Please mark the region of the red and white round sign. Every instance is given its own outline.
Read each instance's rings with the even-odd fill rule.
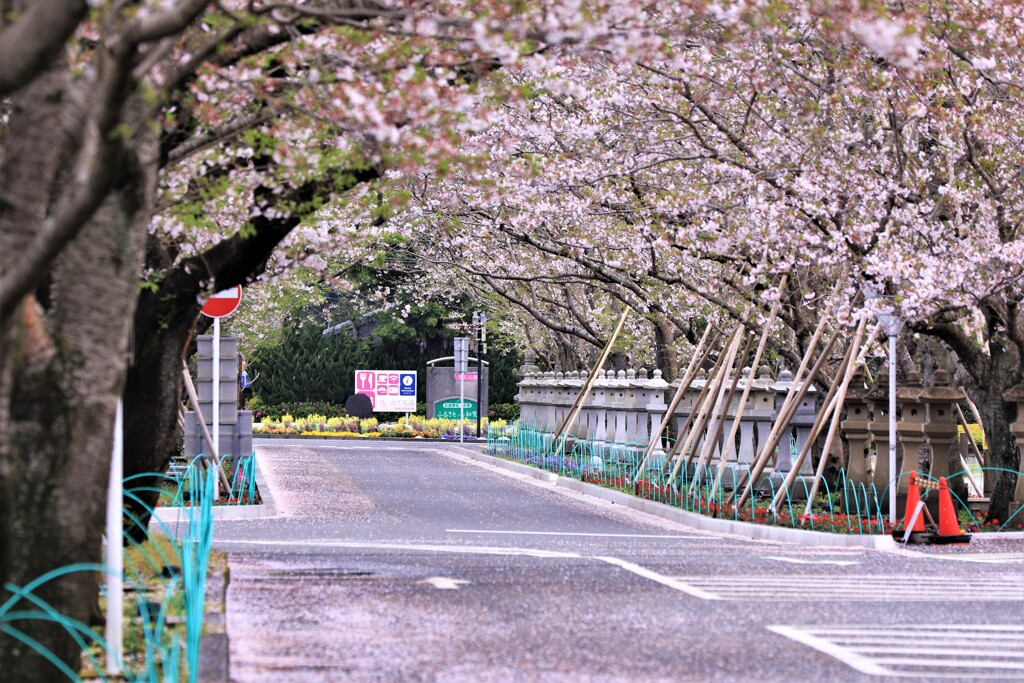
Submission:
[[[219,318],[227,316],[234,312],[237,308],[241,298],[242,290],[241,286],[236,286],[213,294],[202,307],[201,312],[205,315],[212,318]]]

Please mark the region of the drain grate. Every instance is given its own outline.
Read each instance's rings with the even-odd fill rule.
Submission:
[[[277,570],[270,572],[270,576],[274,578],[315,578],[334,579],[361,578],[373,576],[374,572],[326,568],[322,569],[312,568],[303,568],[305,569],[285,570]]]

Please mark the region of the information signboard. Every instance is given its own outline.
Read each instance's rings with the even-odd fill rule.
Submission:
[[[367,395],[371,401],[374,412],[416,412],[417,382],[417,373],[413,371],[399,371],[355,370],[355,393]]]
[[[435,403],[434,416],[436,418],[457,420],[461,418],[470,421],[475,421],[477,418],[478,405],[476,401],[468,398],[462,400],[463,414],[460,410],[460,399],[456,397],[450,399],[446,399]]]

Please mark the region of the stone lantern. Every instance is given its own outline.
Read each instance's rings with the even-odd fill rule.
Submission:
[[[873,482],[879,494],[886,490],[889,483],[889,412],[888,395],[889,375],[887,369],[883,369],[877,374],[875,386],[867,394],[873,413],[873,418],[869,424],[869,428],[874,438],[876,457],[873,472]],[[902,444],[897,436],[895,451],[895,456],[897,468],[902,459],[901,454]],[[889,496],[885,496],[880,502],[883,511],[888,511]],[[899,419],[899,407],[897,406],[897,419]]]
[[[898,462],[899,484],[897,491],[897,515],[901,514],[904,509],[905,496],[909,486],[909,475],[910,471],[925,472],[921,462],[921,456],[925,440],[926,405],[923,399],[924,390],[920,373],[912,371],[907,373],[906,379],[903,385],[897,388],[896,397],[898,405],[897,410],[897,437],[902,446],[903,455],[902,462]]]
[[[934,386],[925,388],[921,395],[921,401],[925,404],[927,420],[924,429],[931,451],[930,475],[935,478],[949,477],[951,470],[950,462],[954,462],[952,471],[960,471],[957,429],[956,405],[965,395],[952,385],[949,372],[941,368],[935,371]]]
[[[737,459],[739,463],[753,463],[759,449],[767,442],[775,415],[776,393],[772,386],[774,381],[767,366],[761,366],[758,377],[753,381],[748,398],[748,403],[741,421],[740,434],[740,444]]]
[[[870,427],[871,413],[871,404],[868,399],[868,389],[865,384],[865,375],[861,367],[853,377],[847,391],[844,404],[846,412],[846,416],[841,425],[846,437],[850,451],[846,469],[846,480],[857,486],[870,483],[868,472],[868,449],[871,437]]]
[[[1015,438],[1019,450],[1024,455],[1024,384],[1019,384],[1004,392],[1003,397],[1004,401],[1015,402],[1017,406],[1017,412],[1016,419],[1010,424],[1010,428]],[[1017,508],[1024,506],[1024,476],[1020,476],[1024,471],[1024,458],[1023,456],[1018,469],[1018,474],[1014,497],[1014,503]],[[1012,515],[1014,510],[1010,510]],[[1017,515],[1018,519],[1022,515]]]

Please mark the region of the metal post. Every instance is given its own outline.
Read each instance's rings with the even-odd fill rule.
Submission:
[[[889,464],[889,519],[891,524],[895,527],[896,519],[897,495],[896,470],[896,345],[898,331],[894,329],[896,325],[890,325],[889,336],[889,356],[888,360],[889,372],[889,422],[888,426],[889,436]]]
[[[114,439],[108,488],[106,531],[106,592],[107,596],[105,636],[108,647],[108,654],[105,667],[106,673],[113,676],[121,674],[121,665],[123,654],[123,559],[122,548],[123,526],[122,512],[123,448],[123,408],[122,399],[118,397],[116,409]]]
[[[459,386],[460,384],[460,408],[459,431],[460,431],[459,438],[460,444],[464,442],[464,422],[465,414],[464,406],[465,390],[465,371],[460,374]]]
[[[216,317],[213,323],[213,356],[212,364],[213,370],[212,421],[212,438],[217,452],[219,455],[220,447],[219,394],[220,374],[220,318]],[[219,487],[214,486],[214,500],[218,500]],[[214,467],[219,465],[213,457]]]
[[[481,438],[482,405],[482,386],[483,382],[482,369],[482,357],[485,351],[486,341],[486,333],[485,331],[486,315],[483,311],[478,314],[474,312],[474,324],[479,326],[476,331],[477,339],[477,404],[478,412],[477,417],[476,436],[477,440]]]

